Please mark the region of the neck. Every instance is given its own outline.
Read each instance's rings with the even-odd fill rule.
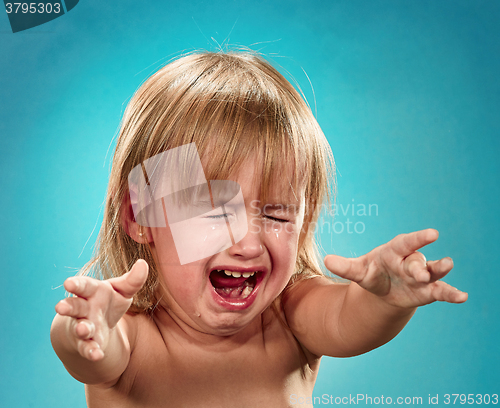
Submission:
[[[242,344],[246,343],[252,338],[256,336],[262,336],[264,329],[264,320],[268,320],[274,313],[269,309],[259,315],[243,328],[237,332],[226,335],[219,335],[205,332],[197,328],[195,328],[178,317],[173,311],[166,307],[159,305],[155,310],[152,317],[162,334],[167,333],[169,337],[177,337],[182,342],[187,341],[191,343],[197,343],[201,346],[231,348],[238,347]]]

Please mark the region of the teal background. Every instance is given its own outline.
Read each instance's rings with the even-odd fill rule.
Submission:
[[[346,396],[365,393],[372,397],[422,397],[426,406],[429,394],[438,395],[442,407],[444,393],[500,393],[499,322],[499,202],[500,4],[497,0],[303,1],[114,1],[82,0],[70,13],[33,29],[12,34],[6,13],[0,12],[0,189],[2,267],[0,285],[3,308],[0,336],[0,407],[85,407],[83,386],[68,375],[50,347],[49,330],[56,302],[64,296],[62,283],[89,259],[99,225],[112,152],[112,138],[116,134],[125,105],[139,85],[162,64],[184,51],[242,45],[259,50],[294,77],[311,105],[333,149],[338,168],[338,217],[325,221],[321,236],[324,251],[347,256],[361,255],[398,234],[428,227],[439,229],[441,238],[423,251],[429,260],[451,255],[456,265],[445,281],[470,293],[466,305],[435,304],[422,307],[401,334],[388,344],[368,354],[348,359],[324,358],[314,395]],[[378,214],[358,215],[359,205],[377,205]],[[356,204],[355,215],[346,205]],[[328,233],[327,224],[338,231]]]

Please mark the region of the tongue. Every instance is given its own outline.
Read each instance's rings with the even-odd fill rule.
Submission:
[[[243,277],[237,278],[229,277],[223,273],[215,271],[211,273],[210,278],[212,285],[216,288],[235,288],[242,287],[247,279]]]
[[[221,296],[225,298],[240,298],[244,299],[248,297],[253,290],[255,284],[255,280],[251,278],[246,278],[242,277],[238,278],[235,278],[228,276],[223,272],[213,271],[210,276],[210,280],[216,292]]]
[[[225,287],[227,288],[215,288],[216,291],[220,296],[228,298],[240,298],[244,289],[243,287],[233,288],[229,288]]]

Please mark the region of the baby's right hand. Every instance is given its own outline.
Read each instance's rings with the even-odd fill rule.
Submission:
[[[102,359],[112,331],[131,305],[133,296],[139,291],[146,281],[148,274],[148,264],[143,260],[138,260],[129,272],[119,277],[102,281],[88,277],[72,277],[67,279],[64,284],[65,289],[75,296],[61,300],[55,307],[57,314],[70,317],[66,330],[71,343],[81,356],[91,361],[98,361]]]

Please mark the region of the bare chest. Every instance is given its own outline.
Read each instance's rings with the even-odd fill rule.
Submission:
[[[235,407],[249,407],[262,406],[285,407],[290,406],[290,395],[311,396],[318,367],[310,367],[300,347],[289,331],[277,321],[244,341],[208,345],[189,340],[175,334],[158,333],[147,337],[147,343],[136,347],[132,355],[130,365],[115,388],[106,390],[88,389],[89,407],[101,407],[112,408],[111,400],[116,401],[120,407]],[[104,397],[108,404],[90,404],[94,394],[96,401]]]

